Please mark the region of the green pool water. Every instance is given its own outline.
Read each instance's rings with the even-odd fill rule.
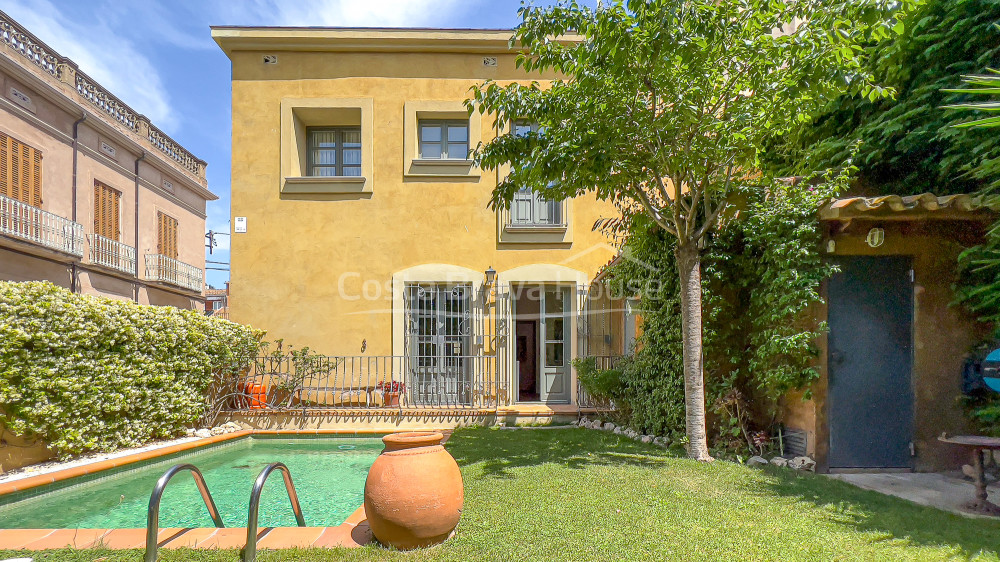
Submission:
[[[157,479],[170,467],[179,463],[192,463],[201,470],[227,527],[246,527],[249,497],[254,480],[267,463],[283,462],[290,470],[307,526],[334,526],[340,524],[363,503],[363,489],[368,470],[383,447],[378,438],[267,439],[247,438],[206,450],[174,457],[142,467],[6,503],[0,497],[0,528],[145,528],[150,495]],[[214,527],[189,471],[174,475],[163,496],[160,508],[160,527]],[[261,496],[260,526],[296,526],[280,472],[274,472],[268,479]]]

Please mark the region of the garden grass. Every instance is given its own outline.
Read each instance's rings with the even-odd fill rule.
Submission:
[[[726,462],[701,464],[653,446],[608,433],[575,428],[548,431],[473,429],[457,430],[446,446],[462,467],[466,490],[464,514],[455,537],[439,547],[404,554],[372,545],[352,550],[303,549],[259,552],[258,561],[364,561],[581,560],[919,560],[1000,560],[1000,522],[969,518],[868,491],[818,475],[774,467],[752,468]],[[0,550],[0,557],[33,556],[36,561],[89,561],[114,562],[141,559],[141,551],[65,550],[29,553]],[[161,560],[238,561],[238,551],[161,550]]]

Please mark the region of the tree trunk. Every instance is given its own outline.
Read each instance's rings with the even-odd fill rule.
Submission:
[[[702,340],[702,291],[700,265],[700,254],[696,240],[676,247],[675,251],[680,283],[684,382],[685,396],[687,447],[688,457],[702,461],[714,461],[708,452],[705,405]]]

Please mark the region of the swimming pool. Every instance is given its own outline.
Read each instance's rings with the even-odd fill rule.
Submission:
[[[270,462],[283,462],[290,470],[308,526],[337,526],[363,503],[363,489],[368,470],[383,448],[380,438],[317,438],[247,437],[168,457],[136,468],[132,466],[97,474],[91,477],[66,480],[39,490],[0,497],[0,528],[145,528],[149,498],[156,481],[170,466],[184,462],[193,464],[201,470],[226,526],[246,527],[250,490],[259,472]],[[189,472],[172,478],[163,496],[160,508],[160,527],[214,527]],[[260,527],[296,526],[296,522],[280,474],[273,474],[267,481],[261,498]]]

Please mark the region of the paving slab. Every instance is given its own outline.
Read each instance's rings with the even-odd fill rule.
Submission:
[[[827,475],[828,477],[847,482],[858,487],[898,497],[918,504],[937,508],[970,517],[978,517],[997,518],[970,513],[964,510],[962,506],[973,499],[975,488],[971,481],[948,474],[940,473],[842,473]],[[989,500],[994,503],[1000,502],[1000,485],[993,483],[988,486]]]

